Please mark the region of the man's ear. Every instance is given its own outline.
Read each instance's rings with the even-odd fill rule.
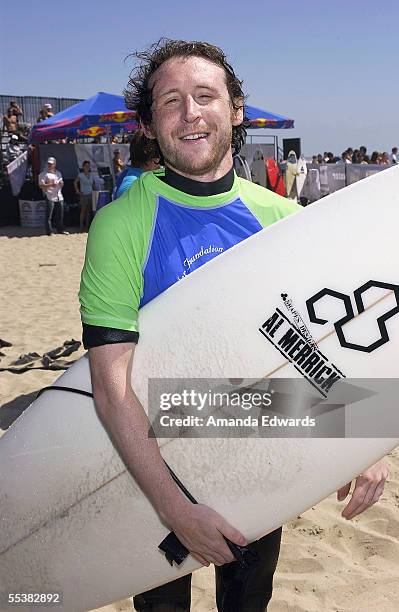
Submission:
[[[140,119],[139,126],[139,127],[147,138],[153,140],[157,139],[156,138],[156,135],[155,135],[151,125],[148,125],[144,124]]]
[[[232,125],[235,126],[241,125],[243,123],[244,115],[244,99],[242,98],[235,98],[234,101],[234,105],[239,108],[235,109],[233,106],[232,111]]]

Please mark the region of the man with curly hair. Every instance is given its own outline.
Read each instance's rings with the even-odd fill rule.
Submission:
[[[217,605],[220,612],[259,612],[265,610],[271,597],[273,576],[279,553],[281,528],[249,545],[258,558],[246,574],[242,574],[224,537],[238,545],[246,545],[245,537],[214,510],[202,504],[192,504],[175,484],[162,459],[156,440],[148,435],[150,425],[144,410],[130,384],[135,345],[139,339],[138,314],[140,308],[173,284],[222,252],[278,220],[300,209],[298,205],[234,174],[232,153],[239,150],[245,140],[244,99],[241,84],[221,49],[203,42],[162,40],[145,52],[136,54],[139,64],[133,71],[125,95],[126,106],[136,111],[146,137],[157,142],[164,159],[165,169],[143,174],[123,196],[97,213],[90,230],[80,293],[84,345],[89,351],[94,399],[99,416],[128,468],[164,523],[202,565],[215,564]],[[144,612],[190,611],[191,575],[134,597],[135,609]]]

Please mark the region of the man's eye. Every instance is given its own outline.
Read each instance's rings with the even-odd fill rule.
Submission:
[[[173,104],[179,101],[178,100],[177,98],[170,98],[172,99],[168,99],[165,103],[165,105],[168,105]]]

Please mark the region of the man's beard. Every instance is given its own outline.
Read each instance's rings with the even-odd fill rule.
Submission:
[[[231,148],[231,144],[232,130],[220,132],[215,145],[204,159],[200,162],[198,158],[191,159],[184,155],[181,149],[170,145],[169,143],[158,138],[158,143],[164,159],[165,164],[180,173],[195,176],[200,176],[217,169],[228,152]]]

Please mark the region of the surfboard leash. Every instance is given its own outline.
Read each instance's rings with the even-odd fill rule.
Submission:
[[[184,546],[172,530],[157,547],[164,553],[167,560],[172,567],[174,561],[179,566],[190,553],[188,549]],[[224,536],[224,540],[238,563],[241,570],[245,570],[252,566],[257,558],[257,554],[245,546],[240,546],[234,543]],[[37,392],[36,400],[46,391],[64,391],[77,394],[94,399],[93,393],[84,390],[63,386],[54,385],[44,387]],[[194,504],[199,503],[188,490],[181,481],[166,461],[163,460],[173,480],[187,498]]]

